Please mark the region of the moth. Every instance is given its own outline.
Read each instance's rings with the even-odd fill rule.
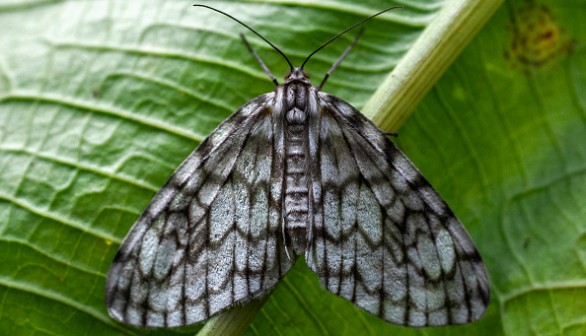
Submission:
[[[327,290],[386,321],[406,326],[435,326],[467,323],[478,319],[485,313],[489,300],[489,284],[486,270],[472,240],[448,206],[414,166],[373,123],[347,102],[320,90],[327,78],[356,42],[356,38],[330,70],[319,87],[313,86],[303,68],[313,54],[343,34],[369,19],[392,9],[387,9],[363,20],[335,36],[311,54],[300,67],[294,67],[284,53],[251,28],[228,14],[204,5],[196,5],[214,10],[240,23],[272,46],[290,64],[290,72],[280,85],[242,35],[244,42],[275,84],[275,89],[248,102],[217,127],[179,167],[156,194],[123,241],[108,273],[106,284],[106,298],[109,314],[118,321],[141,327],[175,327],[199,323],[220,312],[266,295],[288,271],[299,256],[304,256],[307,264]]]

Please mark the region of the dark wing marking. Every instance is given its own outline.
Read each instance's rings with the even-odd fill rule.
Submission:
[[[472,241],[462,225],[445,203],[413,165],[372,122],[347,103],[331,95],[320,93],[321,113],[318,160],[315,164],[314,184],[320,184],[319,192],[315,193],[313,238],[306,256],[310,268],[318,275],[323,286],[332,292],[351,301],[358,306],[383,319],[400,325],[417,326],[460,324],[476,320],[482,316],[489,302],[489,285],[486,270]]]
[[[125,238],[109,272],[106,286],[108,310],[111,316],[122,322],[143,327],[172,327],[194,324],[235,305],[248,302],[268,292],[288,270],[292,264],[284,254],[281,230],[281,210],[280,197],[283,175],[273,168],[274,162],[282,159],[282,154],[274,150],[274,127],[269,104],[273,97],[271,93],[259,97],[245,105],[219,126],[180,166],[156,195]]]

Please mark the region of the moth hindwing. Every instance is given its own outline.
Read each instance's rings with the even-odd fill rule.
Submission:
[[[251,100],[215,129],[179,167],[155,196],[125,238],[108,273],[106,291],[108,311],[118,321],[142,327],[174,327],[198,323],[217,313],[267,294],[288,271],[298,256],[303,255],[309,267],[327,290],[352,302],[357,306],[389,322],[411,326],[436,326],[471,322],[481,317],[489,303],[489,286],[486,270],[470,237],[447,205],[413,165],[374,124],[348,103],[330,94],[311,84],[302,67],[292,67],[291,72],[275,90]],[[267,73],[272,76],[260,58],[253,52]]]

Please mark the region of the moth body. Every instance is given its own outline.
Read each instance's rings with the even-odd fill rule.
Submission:
[[[317,89],[313,87],[302,69],[294,68],[292,72],[287,76],[285,82],[276,88],[275,99],[283,99],[283,102],[274,104],[282,109],[273,111],[273,121],[276,128],[283,128],[284,139],[285,157],[283,170],[285,175],[284,181],[285,185],[283,189],[285,194],[281,203],[284,221],[284,236],[285,246],[288,257],[303,255],[307,249],[309,223],[312,218],[311,200],[312,162],[315,158],[316,153],[310,149],[315,147],[316,128],[312,125],[319,118]]]

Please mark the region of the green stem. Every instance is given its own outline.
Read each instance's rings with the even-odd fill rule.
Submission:
[[[426,28],[412,47],[388,76],[364,107],[362,112],[381,128],[390,131],[398,129],[439,78],[497,9],[502,4],[503,0],[459,0],[446,2],[445,7],[439,11],[436,17]]]
[[[252,301],[244,306],[233,308],[225,312],[211,318],[198,333],[197,336],[235,335],[242,335],[263,305],[268,298],[268,297]]]

